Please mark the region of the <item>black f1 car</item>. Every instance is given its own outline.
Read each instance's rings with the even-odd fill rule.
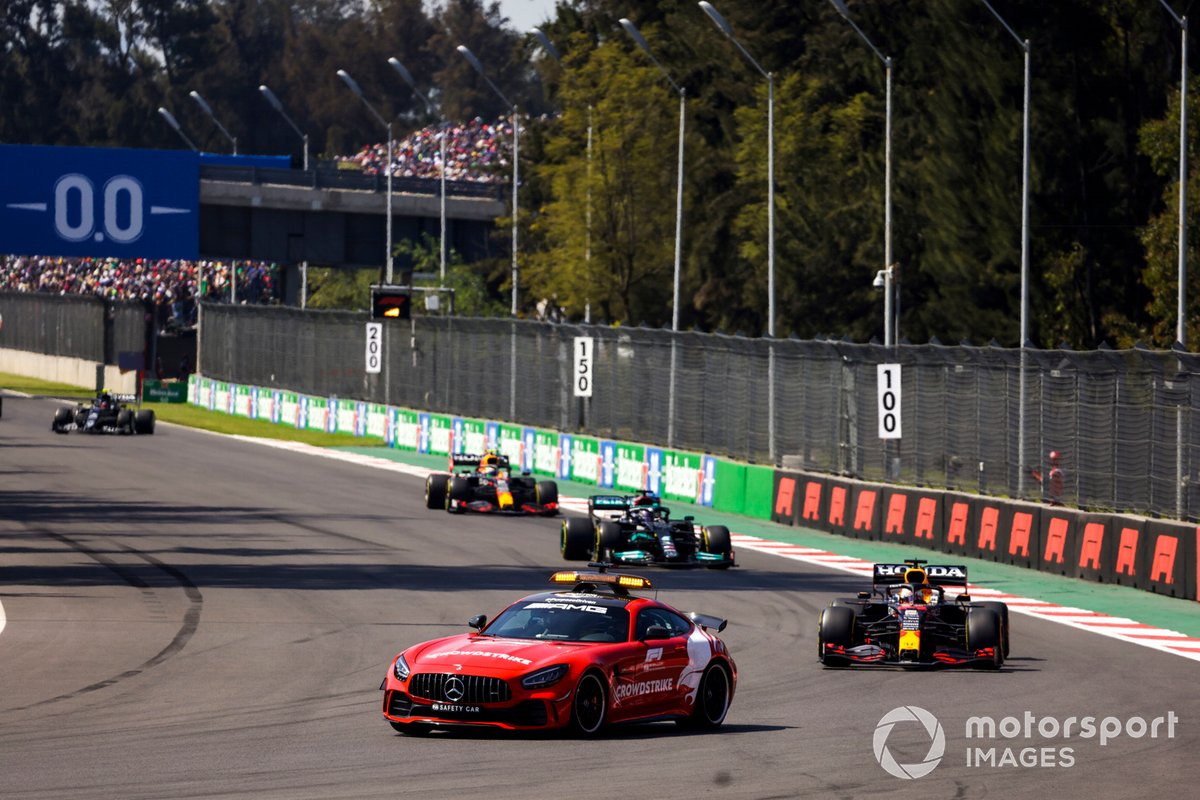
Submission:
[[[600,495],[591,496],[588,501],[588,516],[564,518],[561,530],[561,553],[566,560],[589,560],[620,565],[656,565],[672,567],[701,566],[724,569],[735,565],[728,527],[719,525],[697,526],[692,515],[676,520],[670,519],[670,512],[655,495],[644,492],[632,497]]]
[[[490,451],[482,455],[456,455],[451,458],[452,473],[433,473],[426,478],[425,497],[427,507],[433,509],[443,508],[454,513],[470,511],[485,513],[495,512],[552,516],[559,513],[557,484],[553,481],[538,481],[528,473],[513,475],[507,457]]]
[[[153,434],[155,429],[155,415],[152,409],[133,409],[128,404],[136,402],[136,396],[115,394],[103,390],[89,403],[79,403],[74,407],[61,407],[56,410],[52,423],[51,431],[64,434],[72,430],[89,433]]]
[[[876,663],[906,666],[969,665],[979,668],[999,668],[1009,654],[1009,615],[1006,603],[973,601],[967,593],[967,570],[965,566],[929,565],[923,560],[911,559],[902,564],[875,563],[871,592],[859,592],[856,599],[836,599],[820,613],[818,636],[819,660],[828,667]],[[947,589],[955,589],[954,596],[948,596]]]

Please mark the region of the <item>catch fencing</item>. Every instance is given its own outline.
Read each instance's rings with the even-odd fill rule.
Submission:
[[[113,301],[94,296],[40,293],[0,292],[0,347],[81,359],[103,364],[117,364],[118,354],[125,351],[144,352],[146,345],[147,308],[140,302]]]
[[[522,424],[718,455],[738,460],[882,481],[1038,499],[1048,490],[1048,453],[1058,451],[1063,479],[1061,502],[1095,510],[1113,510],[1191,520],[1200,518],[1200,403],[1195,386],[1200,355],[1139,349],[1083,352],[930,345],[883,346],[829,341],[774,340],[640,328],[541,323],[523,320],[428,317],[384,322],[384,358],[380,374],[365,373],[365,313],[308,311],[289,308],[204,305],[202,313],[200,371],[219,380]],[[901,440],[881,440],[878,433],[877,367],[880,363],[901,365]],[[593,397],[573,397],[574,337],[594,338]]]

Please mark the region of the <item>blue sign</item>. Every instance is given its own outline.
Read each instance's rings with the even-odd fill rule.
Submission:
[[[23,255],[138,258],[197,259],[199,251],[199,157],[193,152],[98,148],[0,145],[0,252]]]
[[[534,465],[536,434],[535,428],[524,428],[522,432],[521,468],[523,472],[532,472]]]
[[[661,448],[646,447],[645,455],[648,466],[647,473],[646,488],[651,494],[662,495],[663,458],[664,454]]]
[[[560,480],[572,480],[572,475],[571,464],[572,438],[571,434],[559,434],[559,459],[557,477]]]
[[[601,459],[601,471],[599,483],[600,486],[610,488],[614,486],[615,474],[615,443],[610,441],[601,441],[600,445]]]
[[[716,457],[705,455],[702,460],[702,483],[700,503],[702,505],[711,507],[713,503],[713,496],[716,477],[715,474],[717,462]]]

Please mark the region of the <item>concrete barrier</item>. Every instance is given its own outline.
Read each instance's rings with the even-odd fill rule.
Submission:
[[[98,363],[76,358],[44,355],[27,351],[0,348],[0,372],[18,375],[90,389],[96,388]],[[131,394],[137,392],[136,372],[121,373],[115,365],[103,366],[103,386],[116,393]]]

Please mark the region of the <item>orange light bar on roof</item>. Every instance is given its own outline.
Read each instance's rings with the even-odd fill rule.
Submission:
[[[549,581],[556,583],[580,583],[609,584],[628,588],[647,589],[652,588],[651,580],[641,576],[622,574],[607,574],[594,572],[566,571],[554,572]]]

